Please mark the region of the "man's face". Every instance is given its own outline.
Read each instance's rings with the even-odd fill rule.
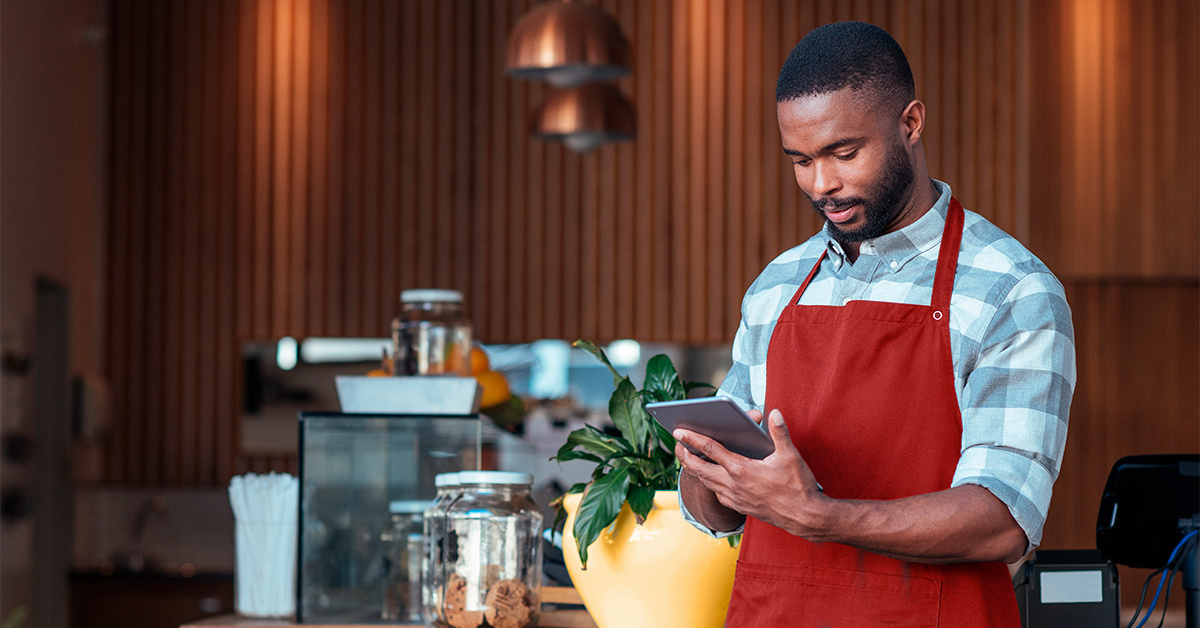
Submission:
[[[795,176],[801,189],[811,201],[815,212],[830,224],[833,237],[844,244],[873,238],[905,226],[904,211],[913,194],[914,170],[902,120],[899,114],[882,113],[859,98],[848,88],[835,92],[778,103],[777,109],[784,149],[793,159]]]

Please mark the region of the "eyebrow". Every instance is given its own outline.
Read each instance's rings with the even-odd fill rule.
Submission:
[[[830,153],[846,146],[864,142],[867,138],[863,137],[853,137],[835,141],[822,147],[821,152]],[[802,152],[784,147],[783,152],[788,155],[793,156],[807,156]]]

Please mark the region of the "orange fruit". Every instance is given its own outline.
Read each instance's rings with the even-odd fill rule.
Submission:
[[[490,362],[486,352],[480,345],[472,345],[470,360],[471,364],[471,375],[478,375],[490,370]]]
[[[511,392],[505,376],[501,372],[487,370],[475,376],[482,389],[482,395],[481,408],[487,408],[507,402],[511,396]]]

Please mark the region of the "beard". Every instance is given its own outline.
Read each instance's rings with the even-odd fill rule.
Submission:
[[[852,242],[859,242],[883,235],[911,196],[914,169],[901,142],[895,142],[890,150],[883,177],[871,188],[866,197],[824,198],[819,201],[809,198],[815,212],[829,224],[831,236],[843,245]],[[845,229],[829,220],[824,210],[843,209],[861,203],[865,214],[865,224],[855,229]]]

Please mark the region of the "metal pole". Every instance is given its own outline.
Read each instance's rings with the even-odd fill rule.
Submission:
[[[1186,621],[1186,628],[1200,628],[1200,542],[1193,538],[1183,562],[1183,587],[1185,595]],[[1185,535],[1200,528],[1200,513],[1188,519],[1179,519],[1179,527]]]
[[[1200,628],[1200,580],[1200,543],[1192,543],[1188,555],[1185,559],[1183,570],[1183,585],[1186,602],[1186,628]]]

